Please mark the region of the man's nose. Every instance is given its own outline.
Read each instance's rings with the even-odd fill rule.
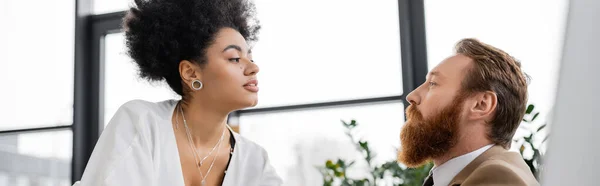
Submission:
[[[417,92],[418,88],[414,90],[409,93],[406,98],[408,102],[412,105],[416,105],[420,104],[420,98],[418,96]]]

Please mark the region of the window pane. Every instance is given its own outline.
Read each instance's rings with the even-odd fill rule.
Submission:
[[[92,10],[94,14],[100,14],[109,13],[127,10],[129,6],[133,4],[133,0],[93,0],[93,10]]]
[[[340,120],[349,121],[355,118],[359,125],[355,130],[356,137],[367,141],[376,154],[375,160],[376,164],[396,159],[396,149],[399,144],[400,127],[404,122],[404,113],[402,103],[391,102],[379,104],[306,110],[283,112],[255,114],[245,114],[240,117],[240,132],[244,136],[264,147],[269,154],[270,161],[280,176],[287,182],[283,185],[290,186],[322,185],[322,177],[319,171],[315,166],[324,166],[326,161],[342,158],[348,161],[356,160],[356,165],[348,172],[348,176],[358,178],[366,176],[364,159],[350,141]]]
[[[64,131],[48,132],[29,133],[13,135],[0,135],[0,185],[30,186],[39,185],[59,185],[66,186],[70,185],[71,180],[70,175],[72,151],[72,133],[69,129]]]
[[[354,0],[310,0],[306,1],[256,0],[257,14],[262,26],[258,41],[253,50],[254,59],[261,69],[258,74],[260,87],[258,107],[341,100],[382,96],[398,95],[402,94],[402,89],[398,11],[397,1],[393,0],[367,2]]]
[[[546,118],[554,102],[558,73],[558,66],[562,51],[563,37],[568,1],[564,0],[531,0],[527,1],[513,0],[482,1],[476,0],[430,1],[425,1],[428,55],[430,69],[434,67],[445,58],[453,54],[452,48],[461,38],[474,37],[499,48],[514,56],[521,61],[523,70],[532,77],[529,87],[529,102],[536,105],[536,109],[541,113],[539,118]],[[547,119],[537,119],[541,122]]]
[[[168,99],[179,99],[178,95],[172,91],[166,83],[158,82],[149,82],[143,79],[138,76],[138,66],[127,56],[125,46],[123,33],[119,33],[115,34],[110,34],[105,37],[104,58],[105,71],[104,74],[104,124],[107,124],[120,106],[128,101],[135,99],[139,99],[158,102]]]
[[[0,23],[2,27],[0,31],[0,84],[3,88],[0,92],[0,130],[35,127],[71,124],[72,120],[73,95],[74,15],[75,4],[73,0],[50,1],[37,0],[33,1],[11,0],[1,0],[0,5]]]

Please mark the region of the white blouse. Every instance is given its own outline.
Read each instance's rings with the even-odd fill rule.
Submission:
[[[172,115],[177,103],[176,99],[155,103],[138,100],[133,100],[121,106],[102,133],[89,160],[81,180],[74,185],[87,186],[160,186],[166,185],[185,186],[175,137],[172,126]],[[282,185],[282,181],[270,164],[266,151],[260,146],[234,132],[233,131],[235,142],[234,151],[222,185],[227,186],[277,186]]]

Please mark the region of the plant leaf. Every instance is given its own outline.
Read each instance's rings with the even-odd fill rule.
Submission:
[[[525,146],[524,145],[521,145],[521,147],[519,149],[520,152],[522,155],[525,149]]]
[[[526,143],[531,144],[532,142],[532,138],[526,138],[525,136],[525,141]]]
[[[334,167],[335,167],[335,166],[331,160],[327,160],[326,162],[326,166],[327,168]]]
[[[526,114],[531,114],[531,113],[533,110],[535,106],[533,104],[529,104],[526,110]]]
[[[335,164],[340,166],[342,167],[345,167],[345,163],[344,160],[338,159],[337,163]]]
[[[544,124],[540,126],[536,131],[537,132],[539,132],[546,127],[546,124]]]
[[[359,141],[359,143],[360,147],[366,150],[370,149],[368,147],[368,142],[364,141]]]
[[[526,136],[523,137],[524,141],[530,143],[532,139],[533,135],[534,134],[530,134],[532,135]]]
[[[535,114],[530,121],[534,121],[538,116],[540,113],[539,112]]]

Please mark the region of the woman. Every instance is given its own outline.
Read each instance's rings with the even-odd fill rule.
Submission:
[[[137,100],[131,101],[121,106],[101,135],[80,182],[80,185],[132,185],[148,186],[152,185],[199,186],[281,185],[282,181],[269,163],[267,154],[263,148],[232,131],[226,124],[228,114],[233,111],[256,105],[258,88],[256,78],[259,68],[253,61],[247,41],[255,41],[259,28],[254,19],[254,4],[243,0],[135,0],[135,7],[131,8],[124,20],[124,24],[128,53],[139,67],[141,76],[150,80],[164,80],[182,99],[178,101],[172,100],[155,103]]]

